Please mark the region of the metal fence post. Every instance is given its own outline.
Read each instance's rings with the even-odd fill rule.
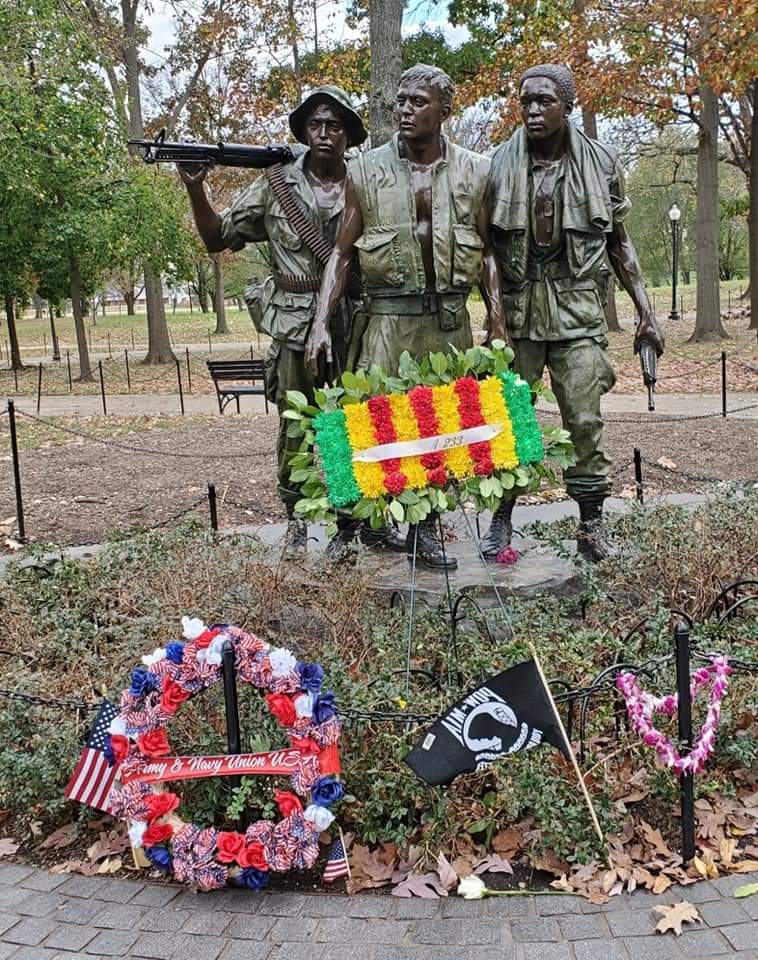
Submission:
[[[209,506],[210,524],[211,528],[214,532],[218,531],[217,501],[216,496],[215,484],[212,483],[208,483],[208,494]]]
[[[634,460],[636,500],[641,504],[644,502],[642,464],[641,450],[635,447],[633,452]]]
[[[98,361],[99,375],[100,382],[102,403],[104,415],[107,415],[106,399],[104,383],[104,378],[102,365],[102,361]]]
[[[16,510],[19,542],[25,543],[26,539],[20,473],[20,464],[19,459],[14,401],[9,399],[7,406],[9,421],[13,473],[16,503]]]
[[[127,383],[127,387],[129,392],[131,392],[131,388],[130,371],[128,353],[128,349],[125,348],[124,352],[125,356],[125,363]]]
[[[71,365],[70,351],[67,348],[66,352],[67,364],[67,369],[69,388],[69,392],[71,393],[73,389],[73,385]]]
[[[674,632],[678,696],[678,733],[680,742],[684,744],[687,754],[692,748],[692,717],[691,713],[689,628],[685,622],[678,622]],[[694,780],[692,772],[682,774],[680,781],[681,820],[682,830],[682,858],[686,861],[691,860],[695,854]]]
[[[38,369],[37,399],[36,408],[37,416],[40,412],[41,402],[42,381],[43,371],[43,364],[39,362]]]
[[[726,419],[727,413],[727,384],[726,351],[721,351],[721,382],[722,404],[722,417]]]

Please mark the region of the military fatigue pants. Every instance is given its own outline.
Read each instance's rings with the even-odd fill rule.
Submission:
[[[522,378],[531,384],[542,376],[545,366],[549,370],[553,389],[559,405],[564,428],[570,432],[576,453],[577,463],[563,472],[568,494],[578,501],[608,494],[610,488],[609,473],[610,461],[603,449],[603,425],[600,409],[600,400],[615,384],[615,375],[608,359],[605,339],[588,338],[554,341],[535,341],[527,339],[513,339],[515,357],[514,368]]]
[[[451,329],[444,307],[438,312],[407,314],[369,314],[357,346],[356,355],[350,357],[358,368],[367,369],[375,363],[390,375],[397,375],[401,353],[407,351],[417,359],[429,352],[448,352],[450,345],[464,351],[473,345],[470,318],[465,305],[458,309],[452,322],[458,325]]]

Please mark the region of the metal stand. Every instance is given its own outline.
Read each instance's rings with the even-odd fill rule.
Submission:
[[[223,684],[227,733],[228,754],[235,755],[242,753],[239,715],[238,694],[236,681],[234,649],[230,640],[227,640],[224,645],[222,655],[222,662]],[[233,791],[241,787],[241,776],[229,777]],[[246,825],[243,817],[238,826],[244,829]]]
[[[18,540],[22,543],[26,542],[25,528],[20,473],[20,467],[18,449],[14,400],[9,399],[7,409],[8,410],[13,473],[16,502],[16,508],[18,531]]]
[[[678,695],[678,731],[679,739],[688,753],[692,746],[692,726],[690,680],[690,633],[688,625],[680,621],[675,628],[674,635]],[[682,858],[686,862],[692,859],[695,853],[694,779],[692,772],[681,775],[680,784],[682,842]]]
[[[210,517],[210,524],[211,528],[214,532],[218,532],[217,500],[216,495],[215,484],[209,482],[208,487],[209,513]]]
[[[641,450],[638,448],[634,448],[633,452],[635,479],[636,499],[641,505],[644,501]]]
[[[411,561],[412,565],[409,616],[407,638],[406,663],[406,678],[405,687],[406,697],[410,694],[410,682],[413,628],[415,597],[417,553],[418,524],[415,524],[413,530],[413,551]]]
[[[442,514],[437,513],[440,542],[443,559],[448,607],[450,617],[451,629],[451,634],[456,686],[460,689],[462,683],[462,679],[459,664],[457,641],[457,619],[454,609],[450,582],[449,571],[446,562],[446,554],[443,523],[442,522]]]

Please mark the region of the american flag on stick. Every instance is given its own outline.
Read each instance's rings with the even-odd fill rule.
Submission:
[[[332,843],[325,868],[322,878],[322,883],[329,884],[343,877],[350,877],[350,870],[347,855],[345,850],[343,834],[339,830],[339,835]]]
[[[100,707],[87,740],[86,746],[64,791],[64,797],[109,813],[108,799],[113,783],[118,773],[119,765],[110,765],[103,751],[105,738],[113,718],[118,714],[117,708],[106,698]]]

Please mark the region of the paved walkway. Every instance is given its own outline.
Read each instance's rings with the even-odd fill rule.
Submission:
[[[681,416],[689,417],[721,413],[721,396],[716,394],[658,394],[656,402],[656,412],[647,412],[647,396],[641,392],[633,394],[611,393],[603,398],[602,409],[607,416],[622,413],[635,414],[654,423],[657,417]],[[180,400],[178,394],[148,394],[106,395],[107,413],[120,416],[168,415],[181,416]],[[48,396],[42,395],[40,412],[41,416],[102,416],[102,401],[99,395],[72,395]],[[758,392],[730,394],[727,409],[737,411],[730,414],[730,418],[758,420]],[[184,394],[186,414],[201,413],[211,414],[219,412],[215,394]],[[263,397],[241,397],[241,411],[247,414],[264,412]],[[15,398],[17,407],[28,413],[36,413],[36,396],[21,396]],[[540,402],[539,409],[554,412],[557,407]],[[227,415],[231,415],[235,407],[232,403],[227,409]],[[750,410],[737,409],[752,405]],[[270,404],[272,415],[275,410]]]
[[[55,875],[27,866],[0,863],[0,959],[5,960],[70,960],[75,957],[131,957],[152,960],[479,960],[682,960],[686,957],[758,959],[758,897],[738,901],[731,896],[735,887],[750,881],[751,876],[735,876],[670,890],[657,898],[645,891],[613,898],[607,905],[595,906],[575,897],[497,898],[484,901],[400,899],[387,896],[261,893],[230,889],[197,895],[181,887],[107,878]],[[704,922],[680,936],[655,934],[654,905],[683,899],[696,903]]]

